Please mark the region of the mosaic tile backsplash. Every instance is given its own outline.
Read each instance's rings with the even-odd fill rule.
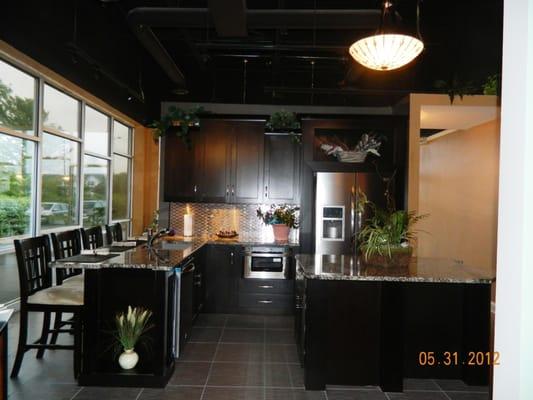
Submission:
[[[183,216],[188,213],[193,214],[193,231],[195,236],[211,236],[220,230],[234,230],[238,232],[241,237],[253,237],[260,238],[264,240],[274,240],[271,226],[265,226],[257,216],[256,211],[260,205],[243,205],[221,204],[197,203],[171,203],[170,208],[170,226],[175,229],[179,235],[183,235],[183,229],[184,223]],[[292,229],[290,239],[298,238],[298,230]]]

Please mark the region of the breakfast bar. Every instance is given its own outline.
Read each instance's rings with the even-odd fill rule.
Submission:
[[[303,254],[296,256],[296,330],[301,360],[305,370],[305,389],[323,390],[326,385],[379,385],[383,391],[403,391],[403,378],[424,378],[461,379],[471,385],[486,385],[489,381],[489,374],[492,364],[497,362],[497,355],[491,352],[490,338],[491,287],[495,276],[468,266],[454,264],[451,260],[431,258],[413,258],[408,267],[402,268],[366,266],[361,258],[350,255],[325,255]]]

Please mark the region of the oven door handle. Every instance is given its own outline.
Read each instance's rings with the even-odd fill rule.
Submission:
[[[284,258],[288,257],[288,254],[282,253],[249,253],[245,255],[248,257],[253,257],[272,258]]]

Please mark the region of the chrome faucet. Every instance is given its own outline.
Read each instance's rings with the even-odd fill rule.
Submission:
[[[146,247],[150,250],[154,249],[153,248],[154,243],[156,240],[166,236],[169,235],[169,230],[165,229],[162,230],[154,234],[149,229],[148,234],[148,239]]]

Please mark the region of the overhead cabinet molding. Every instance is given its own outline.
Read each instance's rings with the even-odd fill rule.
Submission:
[[[249,204],[283,202],[298,202],[299,192],[300,145],[292,143],[290,136],[264,135],[264,121],[207,119],[202,121],[200,131],[190,133],[192,145],[189,149],[178,137],[171,135],[164,137],[164,181],[163,196],[165,201]]]

